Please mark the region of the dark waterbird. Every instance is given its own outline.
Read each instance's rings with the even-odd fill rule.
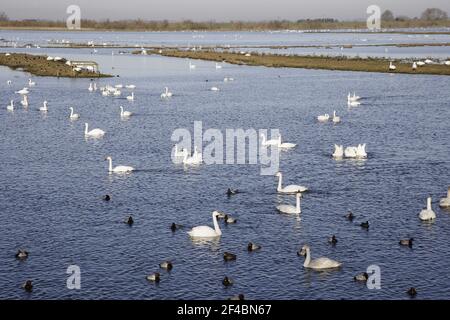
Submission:
[[[229,298],[228,300],[245,300],[245,298],[243,294],[239,294],[235,296]]]
[[[22,249],[19,249],[17,253],[15,255],[16,258],[19,259],[26,259],[28,256],[29,255],[27,251]]]
[[[169,270],[169,271],[173,269],[173,264],[169,261],[165,261],[159,264],[160,268],[164,269]]]
[[[232,261],[236,260],[237,256],[234,254],[228,252],[224,252],[223,257],[225,261]]]
[[[353,221],[354,217],[354,215],[350,210],[345,216],[347,220],[352,221]]]
[[[256,244],[252,242],[249,242],[247,246],[247,250],[250,252],[255,251],[261,249],[261,246]]]
[[[22,286],[23,289],[28,292],[31,292],[33,288],[32,280],[27,280]]]
[[[157,283],[160,282],[160,273],[156,272],[155,273],[148,275],[146,278],[148,281]]]
[[[227,193],[226,191],[227,196],[231,196],[236,194],[240,192],[239,191],[238,189],[234,189],[228,188]]]
[[[369,276],[368,273],[364,272],[359,274],[358,273],[355,277],[354,275],[354,280],[356,281],[363,282],[367,282]]]
[[[172,232],[176,232],[175,231],[182,228],[183,226],[178,224],[172,223],[170,228]]]
[[[101,198],[105,201],[110,201],[111,198],[110,195],[106,194],[108,195],[105,195]]]
[[[329,238],[328,242],[333,245],[337,244],[338,241],[335,235],[331,235],[333,236]]]
[[[417,290],[413,287],[412,287],[407,290],[407,294],[411,297],[415,297],[417,294]]]
[[[407,246],[412,247],[413,245],[413,240],[415,239],[411,238],[408,238],[410,239],[401,239],[399,242],[399,244],[403,246]]]
[[[366,222],[362,222],[360,225],[362,228],[368,230],[369,228],[369,223],[367,220]]]
[[[126,218],[125,223],[130,226],[132,226],[134,224],[134,220],[133,220],[132,216],[130,216]]]
[[[225,276],[223,280],[222,279],[222,284],[225,286],[231,286],[233,283],[232,279],[226,276]]]

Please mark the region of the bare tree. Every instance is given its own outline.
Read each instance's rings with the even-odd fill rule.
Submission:
[[[0,21],[9,21],[9,19],[6,13],[2,11],[1,13],[0,11]]]
[[[385,10],[381,16],[381,20],[384,21],[394,21],[394,16],[393,12],[389,10]]]
[[[448,18],[448,16],[446,12],[438,8],[428,8],[422,13],[421,18],[422,20],[426,20],[430,21],[437,20],[447,20]]]

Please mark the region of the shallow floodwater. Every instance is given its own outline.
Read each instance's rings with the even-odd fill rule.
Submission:
[[[117,74],[121,77],[99,80],[97,84],[136,84],[134,103],[123,98],[129,93],[124,89],[121,98],[103,97],[98,93],[88,93],[89,79],[65,79],[33,77],[37,84],[30,89],[28,110],[19,105],[19,96],[13,92],[25,86],[30,75],[2,67],[0,71],[0,218],[2,222],[0,241],[0,298],[19,299],[221,299],[243,292],[248,299],[407,299],[405,292],[411,286],[417,287],[419,299],[450,298],[450,251],[446,240],[450,237],[450,212],[439,209],[436,201],[447,193],[450,165],[450,142],[448,138],[450,97],[450,78],[441,76],[399,75],[223,65],[223,69],[216,70],[213,62],[195,61],[198,69],[190,71],[186,60],[152,56],[112,56],[109,49],[92,56],[89,50],[53,50],[52,54],[74,59],[99,61],[102,71]],[[179,127],[193,131],[193,121],[203,121],[203,128],[280,129],[284,140],[298,144],[296,149],[282,154],[280,167],[285,184],[303,184],[312,190],[302,198],[301,217],[278,214],[274,207],[280,203],[295,203],[294,197],[276,195],[276,177],[260,175],[259,165],[206,165],[186,169],[171,162],[172,132]],[[201,244],[192,242],[186,233],[190,226],[212,225],[212,210],[224,211],[239,219],[235,225],[221,225],[223,232],[220,241]],[[320,273],[305,270],[296,252],[305,242],[311,246],[313,257],[325,256],[343,262],[341,270]],[[367,143],[368,159],[364,161],[336,161],[331,158],[334,143],[349,145]],[[353,276],[374,264],[381,267],[381,290],[373,290],[353,281]],[[114,164],[132,165],[139,170],[125,177],[109,175],[104,157],[112,155]],[[66,289],[67,267],[74,264],[81,267],[81,290]],[[431,193],[433,205],[437,218],[434,224],[421,223],[417,216]],[[174,267],[170,273],[162,271],[159,286],[148,283],[144,276],[158,270],[158,263],[172,259]],[[86,141],[83,135],[84,121],[107,132],[103,139]],[[334,110],[341,116],[342,124],[318,124],[314,117]],[[348,109],[345,99],[349,90],[363,97],[361,107]],[[14,255],[18,248],[26,248],[31,253],[26,261],[15,260]],[[135,113],[128,121],[120,121],[119,105]],[[31,295],[19,287],[26,279],[33,279],[35,287]],[[399,238],[415,238],[413,249],[398,246]],[[250,240],[262,245],[262,250],[250,254],[245,249]],[[74,123],[68,120],[69,106],[73,106],[82,119]],[[175,94],[169,101],[161,101],[160,95],[166,85]],[[225,263],[222,257],[224,250],[237,254],[237,261]],[[224,288],[220,282],[225,275],[235,279],[232,287]],[[227,199],[225,192],[229,186],[244,192]],[[173,221],[187,227],[172,234],[169,228]],[[44,100],[48,101],[49,111],[46,116],[37,111]],[[17,110],[8,113],[6,106],[11,98],[16,101]],[[128,214],[133,216],[135,223],[131,228],[122,222]],[[326,241],[334,233],[339,242],[333,248]],[[352,224],[343,217],[351,209],[356,217]],[[359,228],[359,222],[370,221],[370,231]],[[111,202],[101,201],[104,194],[111,194]],[[236,81],[224,83],[223,77],[233,77]],[[222,91],[210,92],[210,86],[218,86]]]

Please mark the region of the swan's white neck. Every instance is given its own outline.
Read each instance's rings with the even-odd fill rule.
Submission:
[[[311,259],[310,248],[308,248],[306,249],[306,253],[305,260],[303,266],[306,267],[308,267],[310,263]]]
[[[85,134],[89,133],[88,132],[88,123],[85,123]]]
[[[262,143],[263,145],[266,141],[266,138],[264,134],[261,134],[262,139]]]
[[[427,199],[427,209],[428,211],[432,210],[431,203],[432,199],[433,198],[429,197]]]
[[[222,235],[222,233],[220,229],[219,225],[217,221],[217,218],[215,214],[213,214],[213,219],[214,229],[217,235]]]
[[[112,158],[110,157],[107,158],[109,162],[109,172],[112,172],[113,171],[112,166]]]
[[[282,188],[282,175],[280,172],[278,176],[279,179],[278,184],[277,191],[280,191]]]
[[[73,115],[73,111],[74,112],[72,107],[70,107],[71,113],[70,112],[70,117],[74,116]]]
[[[121,114],[122,117],[124,112],[123,110],[123,106],[120,106]]]
[[[300,213],[301,212],[300,201],[301,195],[302,194],[298,193],[296,199],[296,209],[297,213]]]

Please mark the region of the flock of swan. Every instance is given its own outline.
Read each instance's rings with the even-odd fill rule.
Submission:
[[[212,214],[213,227],[206,225],[202,225],[191,228],[187,233],[191,239],[198,239],[207,240],[220,238],[222,234],[218,219],[223,219],[225,223],[237,223],[235,218],[215,210]],[[283,187],[283,174],[279,172],[275,174],[278,179],[277,193],[282,194],[295,195],[295,205],[281,204],[276,206],[276,210],[284,214],[292,214],[299,215],[301,211],[301,203],[302,193],[309,191],[306,186],[292,184]],[[313,259],[310,246],[305,245],[296,253],[304,258],[303,268],[318,270],[335,269],[341,267],[343,263],[324,257]],[[344,149],[344,145],[335,145],[335,150],[331,157],[338,159],[346,158],[363,159],[367,158],[366,144],[360,144],[356,146],[349,146]],[[192,155],[185,149],[180,149],[176,144],[174,150],[175,157],[180,157],[184,165],[200,165],[203,161],[202,153],[194,145],[194,151]],[[261,134],[261,146],[276,146],[282,150],[289,150],[296,147],[295,143],[282,142],[281,134],[275,139],[268,140],[264,134]],[[134,167],[121,165],[113,167],[112,157],[108,156],[105,160],[108,160],[108,173],[128,174],[136,170]],[[427,206],[419,214],[419,219],[423,221],[434,221],[437,217],[432,208],[432,200],[430,195],[427,199]],[[99,88],[103,96],[120,96],[123,85],[109,86]],[[89,130],[89,124],[85,123],[84,134],[86,138],[101,138],[107,133],[103,130],[98,128]],[[28,108],[28,100],[29,88],[37,84],[29,79],[28,86],[16,92],[22,96],[21,104]],[[348,93],[347,102],[349,106],[360,106],[360,97],[355,94]],[[439,207],[450,208],[450,187],[448,187],[447,197],[440,200]],[[160,274],[156,272],[145,277],[152,282],[160,282]],[[161,99],[170,99],[173,95],[167,86],[161,94]],[[74,108],[70,107],[69,120],[74,121],[79,120],[80,115],[74,112]],[[120,118],[129,118],[133,113],[125,110],[120,105]],[[262,246],[250,242],[247,246],[248,251],[260,250]],[[223,258],[227,261],[236,260],[236,255],[225,251]],[[166,261],[160,264],[160,268],[169,270],[173,268],[171,261]],[[26,258],[29,254],[21,248],[15,256],[20,259]],[[329,113],[316,117],[319,122],[327,122],[330,118]],[[355,280],[362,281],[367,281],[367,273],[356,275]],[[340,123],[341,119],[334,110],[332,118],[332,123]],[[91,82],[88,89],[91,93],[98,90],[95,82]],[[412,245],[412,239],[400,240],[400,245]],[[42,107],[38,108],[42,112],[48,112],[47,101],[44,101]],[[172,231],[179,230],[183,226],[173,223],[171,227]],[[224,285],[232,285],[232,280],[226,276],[223,281]],[[125,98],[129,101],[134,101],[135,97],[133,90],[130,95]],[[8,111],[14,111],[14,100],[7,107]],[[369,221],[361,223],[361,227],[369,229]],[[136,85],[126,85],[125,89],[135,90]],[[334,235],[328,242],[334,244],[338,241]],[[134,220],[130,216],[125,223],[132,225]],[[227,194],[232,195],[239,191],[229,189]],[[349,212],[346,219],[353,220],[353,215]],[[195,70],[195,66],[189,61],[189,68]],[[218,91],[218,87],[212,87],[211,91]],[[216,68],[221,69],[222,65],[216,64]],[[225,78],[224,81],[232,81],[231,78]],[[8,80],[8,85],[12,84]]]

